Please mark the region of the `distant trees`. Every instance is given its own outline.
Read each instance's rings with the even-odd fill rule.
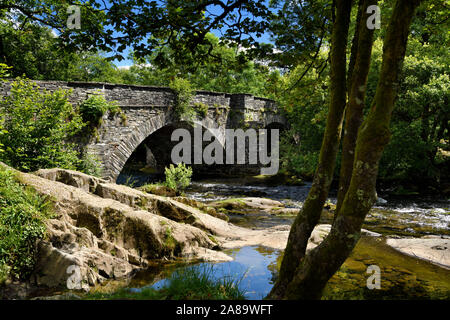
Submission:
[[[38,80],[61,80],[84,81],[107,81],[112,82],[119,81],[118,76],[118,71],[114,64],[103,57],[96,51],[75,51],[67,50],[60,46],[58,37],[49,28],[31,23],[25,23],[20,29],[13,20],[3,19],[0,23],[0,62],[13,67],[9,72],[11,77],[18,77],[25,76],[31,79]]]
[[[439,181],[448,177],[449,170],[445,171],[445,167],[449,165],[449,158],[443,155],[450,151],[449,133],[450,129],[450,52],[441,52],[441,45],[436,43],[421,44],[417,38],[412,38],[406,55],[401,78],[398,97],[392,118],[392,142],[387,146],[380,163],[380,176],[410,181],[418,181],[426,179],[430,181]]]
[[[26,74],[29,78],[39,80],[64,79],[68,77],[68,72],[67,68],[74,55],[64,52],[61,48],[57,46],[51,31],[47,28],[32,24],[28,24],[22,28],[18,28],[13,21],[6,20],[0,21],[0,62],[13,67],[9,74],[14,77]]]
[[[196,59],[194,55],[186,55],[183,59],[184,63],[179,63],[176,58],[177,54],[170,48],[163,48],[156,54],[149,54],[140,58],[133,56],[134,65],[126,69],[118,69],[115,65],[96,50],[87,51],[79,50],[72,51],[60,46],[60,38],[47,27],[26,22],[20,29],[16,26],[14,21],[6,20],[0,22],[0,62],[13,67],[9,75],[13,77],[25,76],[31,79],[38,80],[88,81],[101,82],[167,86],[176,77],[182,77],[191,82],[193,88],[234,93],[241,92],[251,93],[262,96],[267,96],[274,92],[267,80],[272,74],[276,79],[278,71],[270,71],[268,67],[248,60],[239,50],[238,45],[218,43],[220,39],[209,33],[204,36],[208,41],[209,45],[199,45],[197,49],[205,54],[205,59]]]
[[[200,45],[197,49],[205,52],[211,50],[210,56],[206,56],[205,60],[196,60],[194,56],[184,58],[189,62],[185,64],[178,63],[175,58],[175,54],[172,49],[166,48],[157,54],[151,54],[139,59],[134,57],[134,64],[128,71],[124,71],[122,79],[127,83],[150,85],[161,85],[168,86],[173,79],[177,78],[183,78],[189,81],[193,88],[207,90],[232,93],[251,93],[260,96],[268,96],[274,93],[274,89],[268,79],[279,76],[279,72],[275,70],[271,71],[268,67],[257,62],[250,61],[238,50],[240,49],[237,45],[220,43],[217,37],[210,33],[205,36],[212,46]]]
[[[398,93],[392,117],[391,126],[392,135],[390,143],[386,147],[380,163],[379,177],[403,183],[410,188],[420,179],[439,187],[436,182],[443,181],[448,173],[445,168],[449,160],[445,154],[449,147],[448,135],[449,129],[448,78],[450,74],[450,53],[443,49],[442,43],[448,42],[449,23],[443,13],[445,6],[442,1],[426,1],[418,8],[418,12],[412,23],[405,59],[399,80]],[[319,154],[328,107],[329,91],[327,87],[327,68],[321,69],[320,62],[327,57],[329,50],[324,46],[319,56],[313,62],[311,57],[300,63],[284,77],[278,91],[280,103],[284,106],[291,124],[291,130],[285,134],[281,147],[283,149],[281,162],[282,168],[301,175],[312,176]],[[364,117],[368,113],[376,90],[382,59],[384,28],[374,34],[374,42],[363,111]],[[382,26],[386,25],[392,9],[392,1],[382,4]],[[339,153],[335,173],[335,180],[339,177],[343,157]],[[349,31],[354,30],[356,17],[352,17]],[[297,137],[298,143],[292,138]]]

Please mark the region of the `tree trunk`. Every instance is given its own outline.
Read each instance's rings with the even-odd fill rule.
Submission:
[[[404,57],[410,25],[415,9],[419,4],[421,0],[398,0],[395,5],[385,37],[382,67],[374,100],[369,114],[359,130],[355,151],[355,159],[352,176],[347,194],[330,232],[323,242],[302,259],[282,298],[289,299],[319,299],[327,282],[340,267],[354,248],[359,238],[363,221],[375,201],[375,186],[378,170],[378,165],[384,148],[389,141],[390,137],[389,125],[393,108],[398,78]]]
[[[377,4],[378,0],[365,0],[360,9],[362,18],[358,27],[359,31],[355,62],[351,77],[348,85],[350,91],[348,104],[346,109],[344,133],[339,183],[338,194],[336,209],[336,214],[340,209],[343,201],[349,187],[352,174],[357,134],[363,119],[363,113],[367,79],[370,67],[374,30],[366,28],[366,23],[368,16],[366,9],[368,6]]]
[[[321,215],[324,204],[327,198],[335,167],[335,162],[341,136],[343,117],[347,97],[346,82],[346,54],[348,33],[352,0],[337,0],[336,5],[336,18],[334,22],[331,45],[331,80],[330,91],[331,99],[323,141],[319,158],[319,163],[315,173],[313,184],[301,211],[296,218],[291,229],[288,242],[281,266],[279,277],[269,296],[273,299],[282,298],[288,285],[291,280],[300,261],[304,257],[308,240]]]
[[[351,86],[351,82],[354,68],[356,61],[357,53],[358,49],[359,37],[361,26],[361,21],[363,13],[365,7],[364,2],[365,4],[366,0],[359,0],[358,4],[358,8],[356,20],[355,25],[355,30],[352,41],[351,51],[348,70],[347,75],[347,90],[348,90],[347,94],[350,95]]]

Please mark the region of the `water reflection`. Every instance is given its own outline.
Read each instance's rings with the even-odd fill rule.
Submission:
[[[213,279],[221,279],[229,277],[233,279],[238,279],[239,283],[239,288],[245,292],[246,299],[253,300],[258,300],[264,298],[270,291],[274,283],[274,276],[276,273],[277,260],[281,253],[280,251],[261,247],[250,246],[228,251],[226,252],[233,257],[233,261],[214,264],[208,263],[201,263],[194,266],[184,267],[182,268],[198,268],[202,271],[211,269]],[[167,285],[169,279],[163,279],[154,283],[152,286],[157,289],[161,288]],[[137,291],[142,290],[134,287],[132,291]]]

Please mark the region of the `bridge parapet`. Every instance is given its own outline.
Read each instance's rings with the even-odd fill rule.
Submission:
[[[90,96],[96,94],[103,94],[106,100],[118,102],[119,106],[128,107],[168,107],[174,104],[175,100],[175,95],[172,89],[168,87],[147,86],[142,85],[115,84],[96,82],[78,82],[56,81],[46,81],[36,80],[34,81],[40,88],[54,91],[59,89],[72,90],[69,100],[73,103],[79,103],[85,100]],[[250,94],[235,94],[198,90],[193,98],[193,103],[204,103],[212,108],[221,107],[227,107],[233,109],[242,109],[276,111],[277,107],[273,100],[257,97]],[[11,79],[0,84],[0,94],[3,96],[9,94],[11,88],[10,83]]]

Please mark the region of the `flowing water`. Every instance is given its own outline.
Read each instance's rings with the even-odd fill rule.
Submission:
[[[412,236],[435,235],[450,235],[450,199],[430,198],[421,198],[417,197],[412,200],[382,194],[380,199],[367,216],[364,228],[386,235]],[[285,186],[243,185],[238,182],[226,180],[193,182],[186,195],[200,201],[212,201],[223,200],[238,197],[264,197],[279,201],[292,208],[301,208],[311,186],[310,182],[300,186]],[[266,218],[275,220],[260,226],[264,227],[270,224],[292,224],[292,219],[270,216]],[[336,204],[336,199],[332,192],[328,203]],[[330,223],[331,217],[323,216],[321,223]]]

